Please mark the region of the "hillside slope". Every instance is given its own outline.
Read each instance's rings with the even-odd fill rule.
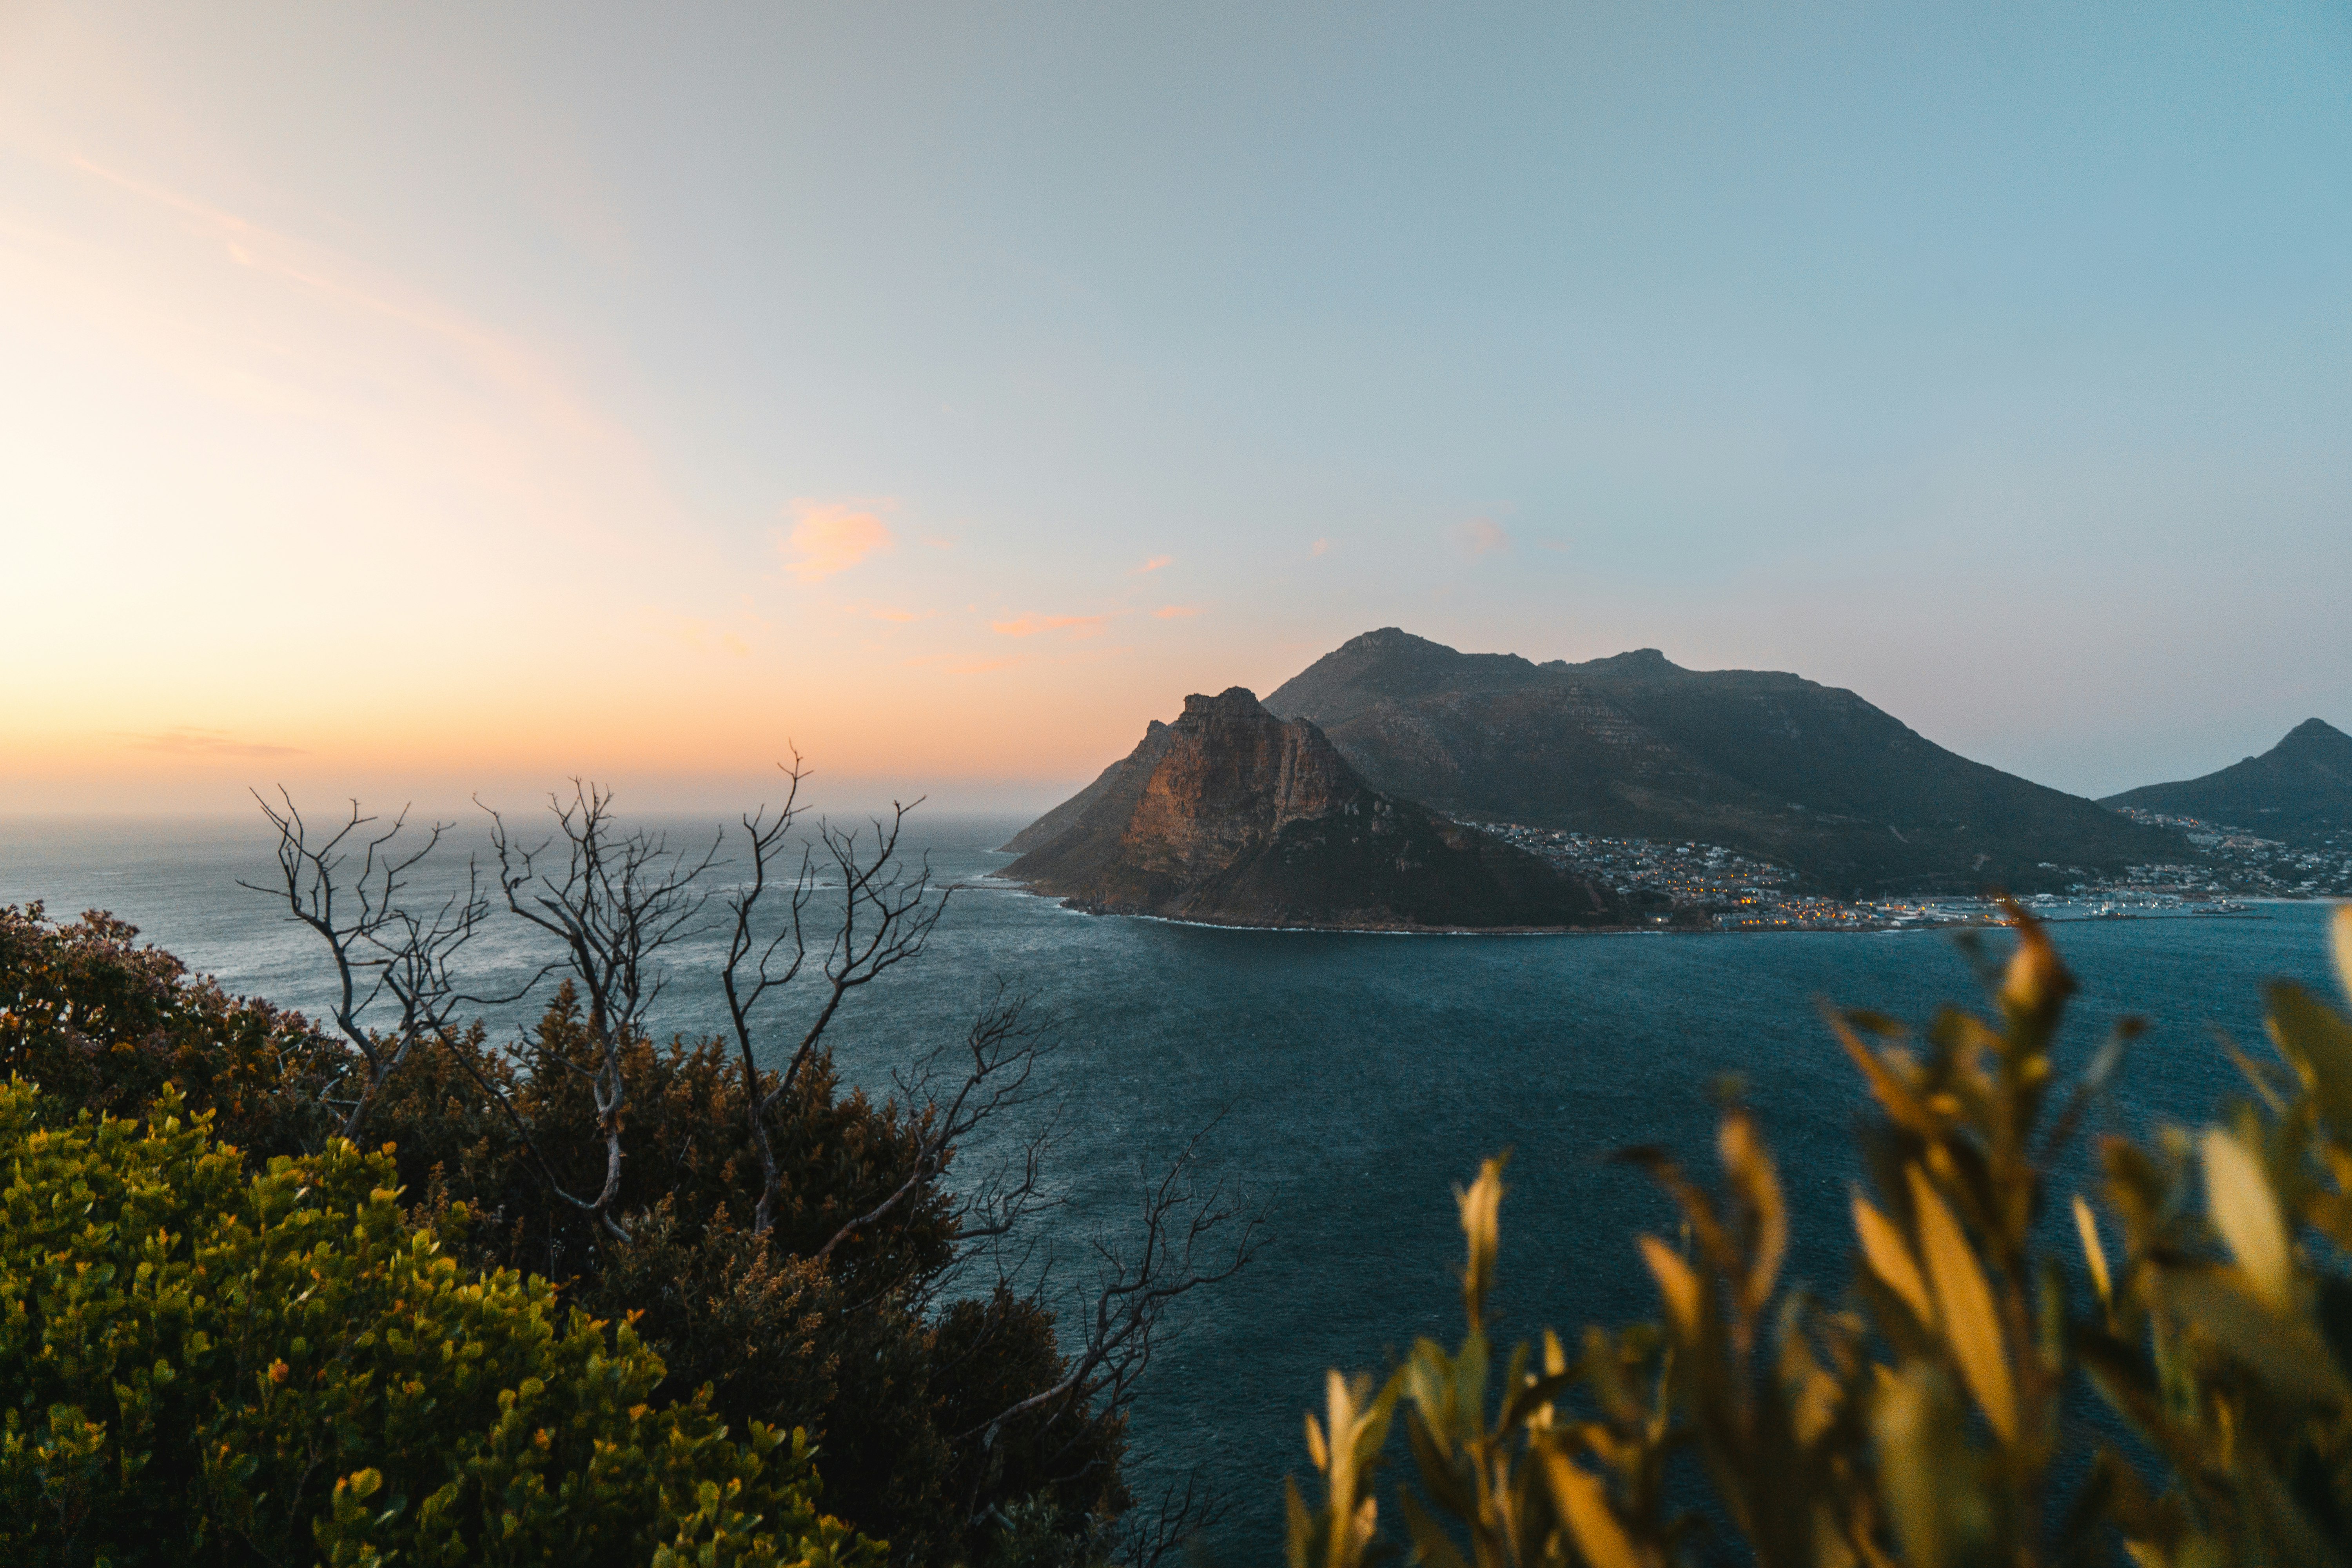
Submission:
[[[1945,751],[1853,693],[1779,672],[1686,670],[1652,648],[1579,664],[1462,653],[1394,627],[1352,638],[1269,696],[1270,710],[1315,721],[1372,786],[1455,816],[1627,837],[1712,841],[1788,864],[1815,888],[1832,894],[2055,888],[2091,873],[2186,855],[2179,836],[2140,826],[2090,801],[2031,783]]]
[[[1012,841],[1031,846],[1003,875],[1091,910],[1246,925],[1416,929],[1550,928],[1623,924],[1635,917],[1626,900],[1554,869],[1538,858],[1370,788],[1312,722],[1278,721],[1244,689],[1191,698],[1173,725],[1155,725],[1134,752]]]
[[[2295,727],[2270,751],[2193,780],[2144,786],[2109,798],[2104,803],[2242,827],[2290,841],[2317,838],[2352,828],[2352,737],[2315,717]]]

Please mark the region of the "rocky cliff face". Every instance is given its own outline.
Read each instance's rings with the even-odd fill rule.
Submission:
[[[1347,813],[1368,792],[1317,728],[1309,723],[1282,723],[1243,688],[1233,688],[1215,697],[1190,696],[1160,763],[1152,773],[1121,837],[1129,851],[1143,868],[1189,881],[1223,871],[1294,822]]]
[[[1013,841],[1026,851],[1004,874],[1088,908],[1235,924],[1456,929],[1614,925],[1633,918],[1621,901],[1508,846],[1370,788],[1312,721],[1278,720],[1243,688],[1192,698],[1173,725],[1154,725],[1136,752]]]

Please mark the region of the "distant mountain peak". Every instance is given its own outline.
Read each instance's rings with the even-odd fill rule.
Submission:
[[[2289,837],[2325,836],[2352,825],[2352,736],[2315,717],[2294,727],[2269,751],[2196,779],[2147,786],[2110,797],[2105,804],[2242,826],[2262,817],[2266,833],[2277,828]]]
[[[1251,717],[1270,716],[1253,691],[1237,684],[1213,697],[1202,693],[1186,696],[1184,712],[1188,716],[1197,715],[1210,717]]]
[[[1675,665],[1658,649],[1652,647],[1633,650],[1590,661],[1582,668],[1626,673],[1685,673],[1683,667]]]
[[[2352,737],[2315,716],[2295,726],[2280,742],[2281,748],[2294,742],[2319,742],[2335,745],[2352,743]]]

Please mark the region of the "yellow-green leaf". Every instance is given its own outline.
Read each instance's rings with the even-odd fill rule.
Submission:
[[[2111,1279],[2093,1212],[2082,1195],[2078,1194],[2073,1198],[2073,1211],[2087,1265],[2095,1291],[2103,1308],[2110,1307],[2112,1300]]]
[[[1659,1285],[1669,1320],[1678,1335],[1687,1342],[1696,1342],[1699,1337],[1703,1309],[1702,1286],[1694,1271],[1681,1256],[1656,1237],[1643,1235],[1638,1241],[1643,1258]]]
[[[2209,1215],[2261,1300],[2274,1310],[2285,1311],[2292,1300],[2293,1272],[2289,1241],[2277,1202],[2259,1159],[2232,1135],[2215,1127],[2206,1131],[2200,1142],[2208,1186]]]
[[[1910,1249],[1897,1227],[1857,1192],[1853,1198],[1854,1222],[1865,1259],[1873,1273],[1901,1299],[1921,1323],[1932,1326],[1936,1318],[1926,1283],[1920,1274]]]
[[[2338,906],[2330,922],[2331,942],[2338,983],[2348,1001],[2352,1001],[2352,903],[2345,903]]]
[[[1965,1382],[2003,1444],[2013,1443],[2018,1433],[2015,1391],[1992,1294],[1978,1258],[1960,1225],[1916,1164],[1906,1167],[1927,1267],[1944,1331]]]
[[[1599,1479],[1574,1463],[1556,1448],[1547,1447],[1543,1454],[1544,1472],[1556,1507],[1590,1568],[1642,1568],[1642,1556],[1608,1502],[1605,1489]]]
[[[1498,1207],[1505,1192],[1501,1173],[1507,1157],[1485,1160],[1477,1179],[1467,1188],[1456,1187],[1455,1194],[1460,1218],[1467,1246],[1467,1261],[1463,1281],[1467,1321],[1475,1328],[1481,1322],[1485,1300],[1493,1289],[1498,1245]]]
[[[1751,1319],[1769,1300],[1786,1249],[1788,1232],[1786,1211],[1773,1163],[1757,1132],[1752,1116],[1737,1109],[1723,1118],[1718,1133],[1719,1154],[1726,1170],[1754,1220],[1755,1227],[1747,1277],[1737,1283],[1741,1312]]]

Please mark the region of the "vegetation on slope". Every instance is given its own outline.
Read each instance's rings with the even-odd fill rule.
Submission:
[[[660,1401],[665,1366],[635,1330],[562,1309],[545,1279],[462,1268],[430,1227],[411,1226],[398,1207],[394,1160],[335,1139],[318,1154],[275,1158],[257,1173],[169,1087],[140,1120],[82,1112],[63,1126],[38,1089],[18,1078],[0,1089],[0,1551],[16,1563],[227,1564],[313,1561],[358,1568],[419,1563],[644,1565],[879,1564],[883,1551],[818,1511],[809,1437],[747,1422],[734,1436],[703,1395]]]

